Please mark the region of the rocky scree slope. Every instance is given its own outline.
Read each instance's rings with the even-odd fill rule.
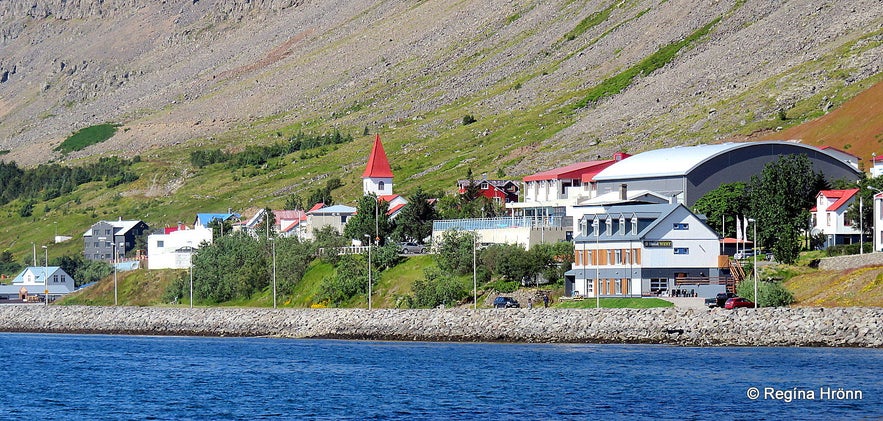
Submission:
[[[666,145],[716,141],[775,117],[777,111],[824,96],[819,113],[841,103],[844,87],[879,80],[883,58],[883,3],[878,0],[835,1],[685,0],[655,1],[456,1],[178,0],[157,1],[136,0],[12,0],[0,2],[0,150],[10,151],[1,158],[31,165],[62,157],[51,150],[76,129],[104,122],[122,123],[123,129],[111,140],[73,154],[72,158],[107,153],[129,156],[195,139],[244,144],[260,141],[258,134],[289,128],[403,130],[391,138],[390,154],[432,154],[431,143],[486,139],[457,151],[430,157],[427,167],[488,154],[479,145],[495,144],[491,159],[513,176],[621,150],[633,152]],[[652,56],[657,50],[686,39],[706,25],[709,31],[679,50],[654,71],[634,77],[622,91],[578,107],[588,91]],[[479,118],[474,130],[463,130],[459,120],[466,112]]]

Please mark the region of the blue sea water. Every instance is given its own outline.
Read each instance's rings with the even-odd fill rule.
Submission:
[[[140,420],[293,419],[725,419],[883,419],[883,350],[815,348],[693,348],[647,345],[595,345],[463,343],[424,343],[282,339],[20,334],[0,333],[0,349],[4,370],[0,400],[0,419],[136,419]],[[751,388],[756,388],[761,395],[751,400]]]

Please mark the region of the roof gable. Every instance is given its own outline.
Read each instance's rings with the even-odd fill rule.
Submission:
[[[821,190],[817,196],[823,196],[831,200],[835,200],[827,207],[827,211],[838,211],[850,201],[860,190],[857,187],[856,189],[834,190]]]
[[[592,172],[596,173],[617,161],[613,160],[603,160],[601,161],[596,161],[580,162],[530,175],[523,178],[524,182],[564,179],[582,179],[583,174]]]
[[[375,138],[374,144],[365,169],[361,178],[393,178],[393,174],[378,133]]]

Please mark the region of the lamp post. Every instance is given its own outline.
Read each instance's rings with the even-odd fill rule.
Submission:
[[[364,234],[364,237],[368,238],[369,243],[368,244],[368,309],[370,310],[372,306],[371,296],[372,292],[372,276],[371,248],[372,250],[371,236],[368,234]]]
[[[273,309],[277,308],[277,293],[276,270],[276,245],[275,238],[269,238],[272,244],[273,268]]]
[[[876,247],[879,237],[877,231],[877,216],[875,215],[875,211],[872,210],[873,228],[872,243],[876,246],[871,249],[873,251],[877,251],[877,247]],[[873,186],[868,185],[867,188],[872,191],[876,193],[883,193],[883,190],[880,189]],[[872,209],[875,209],[876,205],[876,200],[877,199],[873,198],[872,204]]]
[[[860,216],[859,220],[860,224],[860,255],[863,255],[863,197],[859,191],[860,206],[859,204],[860,210]]]
[[[753,239],[754,241],[754,263],[753,267],[754,283],[754,308],[756,309],[758,306],[758,294],[757,290],[758,286],[758,279],[757,256],[757,221],[751,217],[748,221],[754,223]]]
[[[600,232],[600,223],[598,219],[593,220],[593,228],[595,232],[596,241],[595,258],[596,275],[595,284],[593,287],[596,297],[596,308],[600,308],[600,248],[599,244]]]
[[[45,254],[44,265],[44,287],[45,305],[49,306],[48,305],[49,301],[48,278],[48,247],[44,245],[40,247],[44,249]]]
[[[476,267],[477,257],[477,252],[476,247],[477,237],[473,231],[473,236],[472,240],[473,244],[473,291],[474,305],[474,309],[477,309],[477,271]]]
[[[117,265],[116,267],[117,255],[116,248],[117,246],[115,242],[112,245],[112,251],[113,255],[112,259],[112,263],[114,270],[114,305],[117,306],[118,304],[117,271]]]
[[[189,255],[189,280],[190,298],[189,300],[190,308],[193,308],[193,268],[192,257],[193,251],[192,242],[188,241]]]

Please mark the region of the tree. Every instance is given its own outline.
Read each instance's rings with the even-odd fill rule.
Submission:
[[[718,231],[723,237],[736,237],[736,218],[740,218],[748,213],[748,202],[746,194],[746,184],[741,182],[723,184],[707,193],[698,200],[696,202],[693,207],[693,211],[698,214],[704,214],[707,218],[708,224],[713,227],[720,227]]]
[[[303,240],[296,237],[280,237],[272,240],[276,242],[277,278],[277,287],[284,294],[286,293],[291,294],[294,288],[302,279],[312,261],[314,260],[316,251],[316,245],[313,241]]]
[[[291,194],[286,200],[285,205],[285,209],[290,210],[304,210],[305,208],[304,201],[302,197],[298,194]]]
[[[863,178],[856,183],[845,181],[839,181],[834,183],[837,189],[841,189],[858,188],[859,190],[854,200],[845,213],[845,218],[854,222],[853,227],[857,229],[861,226],[866,241],[873,241],[874,217],[874,196],[883,190],[883,177],[877,177],[875,178]],[[864,206],[860,210],[860,205]]]
[[[339,262],[335,267],[335,273],[323,279],[320,288],[319,296],[322,301],[326,300],[335,305],[339,305],[344,303],[358,294],[364,293],[367,296],[368,287],[367,262],[365,255],[346,255],[341,257]],[[371,280],[376,282],[376,277]]]
[[[373,241],[377,241],[378,245],[384,245],[387,237],[392,234],[394,227],[389,219],[388,212],[389,203],[383,200],[378,200],[376,195],[371,194],[361,197],[357,204],[357,213],[347,221],[344,230],[344,236],[349,239],[362,241],[366,240],[365,235],[368,235]]]
[[[227,301],[237,298],[248,298],[255,292],[267,287],[270,281],[268,254],[264,245],[255,238],[239,233],[216,238],[211,244],[204,244],[193,256],[194,299],[216,303]]]
[[[232,233],[232,223],[228,219],[214,218],[209,222],[208,227],[212,229],[213,233],[213,238],[216,238]]]
[[[263,208],[264,216],[262,219],[255,227],[255,232],[258,236],[262,236],[266,238],[275,237],[276,235],[275,228],[276,220],[274,212],[268,207],[264,209]]]
[[[407,298],[411,308],[433,308],[441,305],[450,306],[454,306],[461,300],[468,296],[468,291],[463,282],[436,267],[430,267],[425,269],[424,274],[424,278],[414,281],[412,288],[412,295]]]
[[[800,233],[807,228],[810,215],[808,210],[814,205],[818,175],[812,170],[812,165],[806,155],[783,155],[779,160],[767,164],[760,175],[753,176],[746,191],[749,198],[750,214],[757,222],[758,245],[771,245],[777,260],[786,264],[795,262],[801,247]]]
[[[435,209],[429,202],[429,196],[423,192],[422,188],[418,187],[414,193],[410,197],[410,201],[401,211],[397,218],[393,235],[394,238],[400,241],[414,241],[422,244],[425,238],[431,237],[432,231],[432,221],[438,218]]]
[[[436,264],[444,271],[451,272],[457,275],[462,275],[471,272],[474,263],[473,258],[473,249],[474,245],[477,240],[477,235],[473,232],[454,230],[448,230],[443,233],[437,245],[438,251],[435,256]]]

